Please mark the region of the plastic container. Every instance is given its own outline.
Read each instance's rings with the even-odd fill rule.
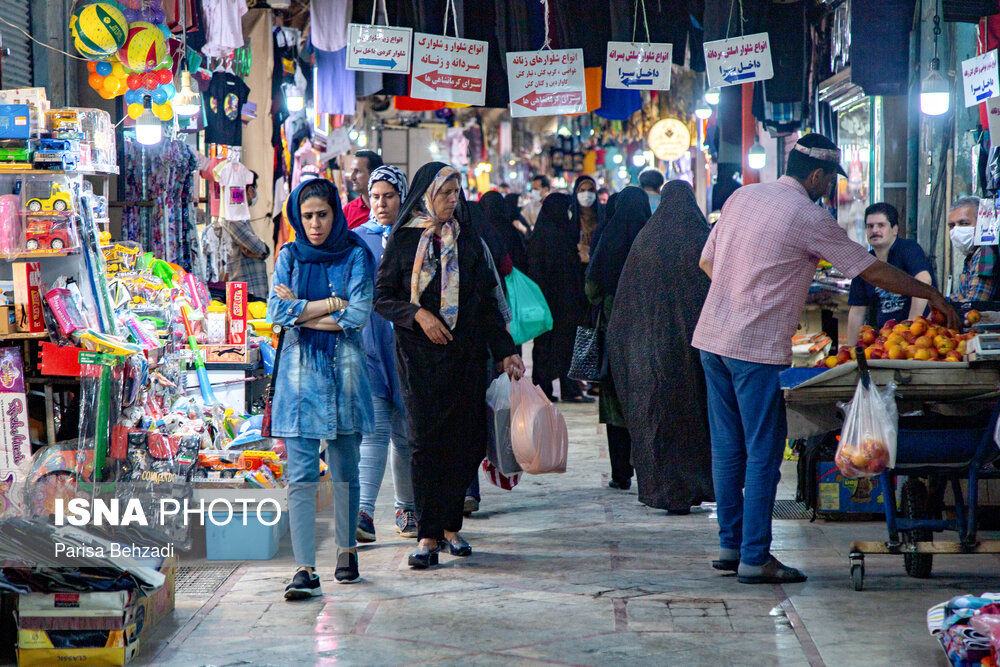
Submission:
[[[269,560],[276,555],[280,541],[288,529],[287,512],[282,512],[279,521],[272,526],[265,525],[259,521],[256,511],[246,515],[246,526],[243,525],[243,514],[234,512],[231,520],[225,525],[216,525],[210,520],[206,522],[206,559],[211,560]],[[274,519],[274,512],[261,512],[261,516],[270,522]],[[219,523],[226,519],[227,513],[216,512],[214,515]]]

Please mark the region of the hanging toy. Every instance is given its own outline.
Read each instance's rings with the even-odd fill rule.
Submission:
[[[123,46],[118,52],[118,56],[125,68],[134,72],[148,72],[162,66],[167,56],[167,45],[162,31],[156,26],[147,22],[140,21],[130,24],[127,38]]]
[[[73,12],[70,19],[70,28],[77,50],[85,57],[92,59],[101,59],[111,56],[125,44],[129,27],[123,12],[112,2],[96,2],[77,7]]]

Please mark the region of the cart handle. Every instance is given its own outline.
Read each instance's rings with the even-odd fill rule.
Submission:
[[[855,349],[855,354],[861,381],[866,389],[870,389],[870,372],[866,357],[864,353],[864,348],[859,344]]]

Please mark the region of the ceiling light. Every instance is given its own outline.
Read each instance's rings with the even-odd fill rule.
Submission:
[[[154,145],[160,143],[163,134],[161,121],[153,113],[150,106],[150,100],[147,96],[144,101],[144,109],[141,115],[136,119],[135,128],[136,139],[140,144],[147,145]]]
[[[181,72],[181,89],[172,102],[173,109],[179,115],[188,117],[196,115],[201,112],[201,98],[200,93],[193,89],[191,81],[191,76],[189,71],[185,70]]]
[[[766,163],[766,153],[764,148],[760,145],[758,140],[756,140],[749,150],[747,156],[747,164],[750,169],[759,170],[763,169]]]
[[[710,105],[715,106],[719,104],[720,98],[720,88],[714,87],[707,90],[704,95],[704,100]]]

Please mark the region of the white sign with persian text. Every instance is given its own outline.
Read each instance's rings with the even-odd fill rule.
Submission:
[[[1000,244],[1000,221],[998,221],[996,200],[983,198],[980,202],[977,218],[974,241],[975,245],[991,245],[995,246]]]
[[[543,116],[582,113],[587,110],[586,95],[586,84],[582,49],[565,49],[517,52],[507,52],[507,68],[511,116],[516,117]]]
[[[774,77],[768,33],[758,33],[752,35],[708,42],[704,46],[709,87],[721,87],[770,79]]]
[[[998,67],[996,50],[991,50],[985,54],[963,61],[961,66],[966,107],[974,106],[980,103],[997,96],[1000,92],[998,88]]]
[[[370,71],[405,74],[410,72],[412,28],[405,28],[349,23],[347,60],[346,69],[351,70]]]
[[[672,45],[665,43],[648,43],[608,42],[605,72],[605,84],[606,88],[645,90],[669,90],[671,81]]]
[[[414,38],[414,48],[410,95],[414,98],[480,106],[485,103],[488,49],[488,42],[421,33],[415,33]]]

